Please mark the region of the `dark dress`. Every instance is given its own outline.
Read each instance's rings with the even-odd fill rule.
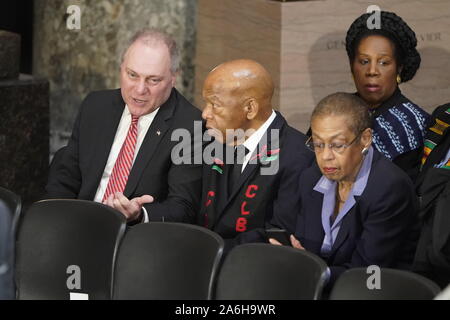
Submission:
[[[429,120],[429,114],[404,96],[398,88],[392,96],[371,112],[373,120],[372,128],[373,130],[373,145],[377,151],[392,161],[404,171],[405,171],[412,181],[415,181],[419,173],[421,156],[423,148],[424,138]]]

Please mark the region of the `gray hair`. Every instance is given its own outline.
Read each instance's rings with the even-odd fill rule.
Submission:
[[[169,51],[170,55],[171,63],[171,72],[174,73],[179,70],[180,60],[180,56],[178,47],[176,42],[173,37],[166,33],[160,30],[153,28],[144,28],[135,33],[131,38],[122,53],[121,58],[121,62],[123,62],[127,51],[135,42],[140,41],[149,46],[159,43],[164,43],[167,47]]]
[[[359,97],[353,94],[341,92],[337,92],[326,97],[321,100],[313,111],[311,117],[311,124],[314,118],[321,116],[345,116],[350,130],[356,135],[357,135],[367,128],[371,128],[372,124],[372,120],[369,112],[369,108],[366,102]]]

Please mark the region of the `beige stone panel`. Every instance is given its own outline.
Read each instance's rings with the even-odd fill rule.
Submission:
[[[277,89],[274,102],[293,126],[303,131],[307,131],[311,111],[320,99],[331,93],[338,91],[354,92],[355,88],[350,73],[348,60],[345,50],[345,34],[351,23],[371,5],[376,4],[383,10],[394,11],[406,21],[416,33],[418,38],[418,49],[422,56],[422,65],[414,79],[400,86],[406,96],[430,112],[438,105],[450,101],[450,0],[440,0],[419,1],[413,0],[382,0],[378,1],[356,0],[330,0],[287,2],[279,2],[268,0],[225,1],[213,0],[199,0],[196,64],[196,81],[195,100],[200,101],[201,86],[208,71],[220,62],[241,57],[248,57],[257,60],[267,67],[273,76]]]
[[[419,51],[422,57],[421,67],[414,79],[400,86],[406,96],[430,112],[438,105],[450,100],[450,1],[442,0],[421,1],[401,0],[397,1],[327,0],[328,1],[284,3],[282,8],[281,64],[280,91],[281,110],[291,124],[303,131],[309,127],[309,117],[312,110],[319,100],[328,94],[338,91],[355,91],[345,50],[345,35],[348,28],[355,18],[366,11],[369,5],[376,4],[383,10],[395,12],[404,19],[417,34]]]
[[[278,86],[279,82],[280,24],[280,3],[274,1],[260,0],[243,1],[239,0],[199,0],[198,5],[196,61],[195,101],[198,106],[203,107],[201,92],[204,80],[211,69],[221,63],[230,60],[244,58],[254,59],[264,65],[272,76],[276,85],[276,89],[273,101],[276,108],[279,104],[279,91]]]

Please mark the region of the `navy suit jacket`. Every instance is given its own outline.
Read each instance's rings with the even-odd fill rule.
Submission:
[[[253,155],[264,153],[256,163],[248,163],[241,174],[230,195],[227,191],[227,165],[223,166],[216,170],[210,165],[204,164],[203,169],[203,183],[202,206],[198,220],[199,224],[211,229],[219,234],[226,240],[226,251],[238,244],[252,242],[266,242],[264,229],[274,227],[287,229],[288,233],[294,233],[297,213],[300,207],[297,195],[300,174],[311,165],[314,159],[314,154],[305,147],[306,136],[289,125],[278,111],[276,116],[263,137]],[[261,174],[263,167],[274,164],[269,160],[276,159],[272,161],[278,161],[278,170],[276,174],[266,175]],[[272,140],[271,130],[278,130],[279,135],[276,143]],[[267,141],[267,149],[263,146]],[[267,150],[262,153],[258,150]],[[269,159],[267,163],[264,159]]]
[[[403,268],[409,268],[413,258],[419,232],[418,227],[418,203],[412,183],[406,174],[394,164],[374,150],[371,169],[366,187],[360,196],[355,196],[355,204],[343,219],[342,223],[329,257],[324,257],[331,271],[331,278],[329,283],[332,284],[341,273],[349,268],[376,265],[380,267]],[[298,217],[295,235],[305,249],[322,257],[321,248],[325,235],[322,225],[322,219],[321,214],[323,198],[323,194],[313,189],[322,175],[316,163],[302,174],[300,187],[301,209]]]
[[[148,194],[155,198],[154,203],[145,205],[151,220],[161,220],[163,216],[166,221],[194,222],[199,206],[201,194],[201,180],[202,168],[201,164],[175,164],[172,158],[172,149],[179,145],[180,141],[172,141],[171,137],[174,130],[179,129],[186,129],[194,137],[194,121],[201,121],[201,112],[184,98],[176,89],[172,89],[170,97],[160,108],[147,132],[137,155],[129,176],[124,192],[125,197],[132,198]],[[104,170],[125,105],[119,89],[93,92],[89,94],[83,102],[76,120],[69,144],[63,152],[57,164],[52,165],[46,190],[48,198],[71,198],[89,200],[93,200]]]

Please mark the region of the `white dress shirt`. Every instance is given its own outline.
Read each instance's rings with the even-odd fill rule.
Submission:
[[[273,109],[272,112],[270,116],[264,123],[264,124],[257,129],[243,144],[246,148],[248,152],[244,159],[241,170],[241,174],[243,172],[257,146],[263,136],[277,115]]]
[[[113,144],[108,157],[100,183],[97,189],[94,201],[98,202],[102,202],[112,171],[122,146],[126,138],[131,122],[131,114],[126,104],[117,129]],[[155,117],[159,110],[159,108],[149,114],[139,117],[138,124],[137,137],[133,161],[134,162],[147,132]],[[144,222],[148,222],[148,217],[144,207]]]
[[[450,285],[448,285],[445,289],[440,292],[434,299],[435,300],[450,300]]]

